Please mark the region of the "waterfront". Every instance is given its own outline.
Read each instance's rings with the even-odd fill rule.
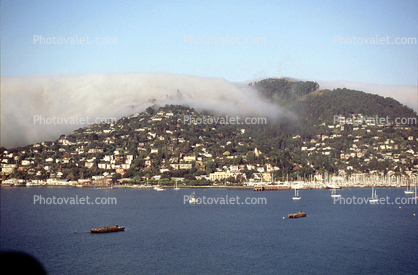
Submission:
[[[36,257],[50,274],[108,274],[112,273],[127,274],[322,274],[353,274],[357,273],[400,274],[412,274],[416,268],[415,257],[418,253],[416,245],[418,217],[418,205],[410,203],[396,204],[394,199],[407,197],[404,193],[405,188],[375,188],[380,198],[390,197],[390,203],[372,205],[334,202],[330,190],[300,190],[301,201],[292,201],[293,191],[267,192],[256,192],[248,190],[229,190],[218,188],[182,189],[178,191],[167,189],[164,193],[148,189],[119,188],[104,190],[96,190],[92,188],[37,187],[27,188],[3,188],[1,190],[1,250],[18,250],[27,252]],[[266,204],[209,204],[191,205],[184,202],[184,196],[196,191],[196,197],[215,197],[266,198]],[[117,204],[34,204],[34,196],[65,198],[71,197],[116,198]],[[340,189],[341,198],[370,197],[370,188]],[[124,232],[94,235],[90,233],[89,229],[116,224],[126,227]],[[302,210],[308,214],[304,219],[288,219],[287,214]]]

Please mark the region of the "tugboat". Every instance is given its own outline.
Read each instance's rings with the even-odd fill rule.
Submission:
[[[90,233],[107,233],[111,232],[124,231],[125,227],[119,227],[118,225],[114,225],[114,226],[105,227],[101,227],[89,230],[92,232]]]
[[[288,214],[288,218],[297,218],[306,217],[307,213],[306,213],[303,211],[298,211],[300,212]]]

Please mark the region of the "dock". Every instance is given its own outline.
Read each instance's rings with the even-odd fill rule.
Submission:
[[[292,189],[288,186],[274,185],[267,185],[263,186],[258,186],[254,187],[254,191],[275,191],[286,190],[290,190]]]

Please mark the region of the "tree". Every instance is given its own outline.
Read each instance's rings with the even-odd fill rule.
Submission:
[[[253,152],[251,151],[247,153],[246,158],[247,162],[251,164],[253,164],[255,161],[255,156]]]
[[[153,115],[154,114],[154,110],[151,106],[147,108],[146,111],[149,115]]]
[[[70,180],[70,181],[74,180],[75,176],[74,176],[73,172],[70,172],[66,177],[65,179],[68,181]]]
[[[122,178],[121,174],[117,173],[114,173],[112,176],[112,181],[114,185],[118,180],[119,178],[120,180]]]
[[[206,173],[208,176],[211,172],[212,173],[216,171],[216,163],[213,161],[208,161],[206,164]]]

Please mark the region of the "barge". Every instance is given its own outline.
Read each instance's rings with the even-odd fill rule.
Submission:
[[[288,218],[297,218],[306,217],[307,213],[306,213],[303,211],[298,211],[300,212],[288,214]]]
[[[90,233],[106,233],[113,232],[124,231],[125,227],[119,227],[118,225],[114,225],[114,226],[105,227],[101,227],[89,230],[92,232]]]

